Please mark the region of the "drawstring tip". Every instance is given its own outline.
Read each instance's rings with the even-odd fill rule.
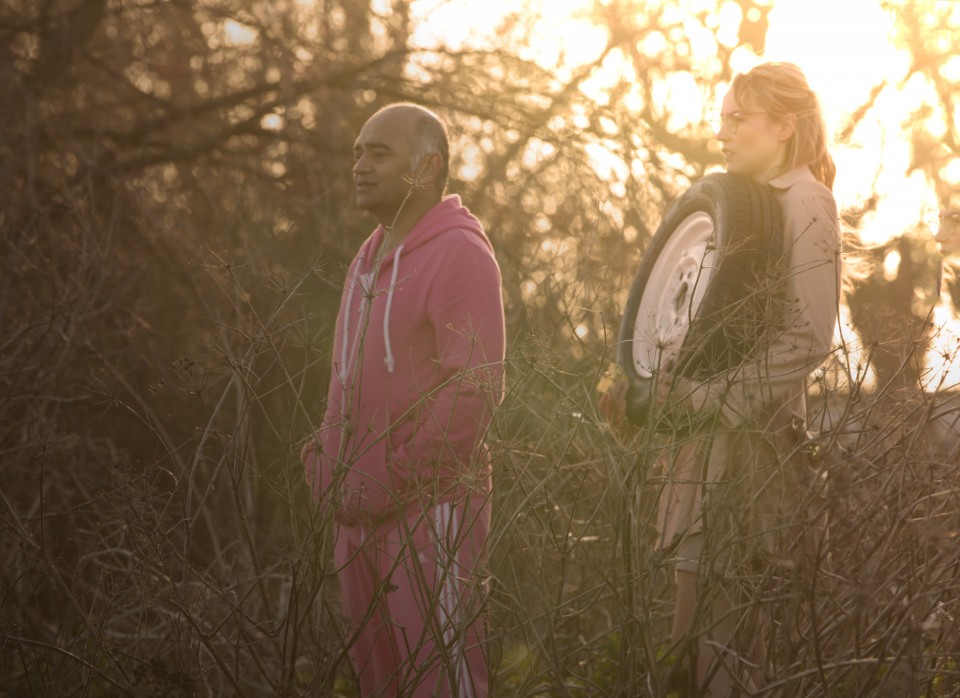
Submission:
[[[393,373],[395,366],[395,360],[391,357],[385,357],[384,362],[389,373]]]

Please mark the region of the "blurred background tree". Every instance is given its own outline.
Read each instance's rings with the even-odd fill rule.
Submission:
[[[732,75],[782,48],[787,0],[582,0],[567,3],[370,0],[0,0],[0,73],[5,117],[0,127],[0,491],[0,552],[8,562],[0,578],[0,676],[13,693],[64,694],[329,693],[347,691],[323,523],[309,507],[296,454],[323,409],[333,323],[346,267],[373,221],[352,207],[351,145],[363,120],[390,101],[415,100],[449,121],[454,155],[450,185],[485,223],[502,265],[511,354],[510,393],[495,434],[508,461],[498,488],[504,502],[543,505],[542,526],[588,520],[578,535],[616,543],[618,532],[595,518],[609,483],[605,462],[620,462],[591,413],[592,387],[609,360],[631,275],[665,208],[694,180],[722,164],[707,121]],[[853,324],[863,333],[879,386],[929,381],[926,342],[943,334],[925,323],[938,301],[941,321],[957,323],[948,300],[932,294],[937,256],[928,233],[931,212],[960,186],[960,61],[954,53],[960,2],[873,2],[888,22],[860,29],[880,34],[901,61],[879,80],[863,75],[864,100],[831,112],[848,177],[837,188],[847,230],[869,266],[849,295]],[[551,597],[566,619],[554,628],[550,680],[562,686],[565,672],[583,673],[582,637],[608,635],[611,603],[586,594],[565,607],[568,584],[550,577],[567,559],[558,533],[540,548],[504,530],[503,550],[514,554],[519,599],[534,606]],[[813,35],[809,74],[821,82],[839,48]],[[908,160],[856,159],[879,140],[906,143]],[[553,483],[528,500],[516,493],[530,480]],[[621,645],[586,643],[595,653],[626,652]],[[598,500],[581,495],[599,481]]]

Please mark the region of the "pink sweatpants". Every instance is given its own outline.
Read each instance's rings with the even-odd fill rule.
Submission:
[[[373,534],[360,527],[341,526],[338,530],[335,557],[348,627],[349,656],[359,678],[362,698],[401,696],[415,698],[483,698],[487,697],[488,671],[484,648],[483,610],[486,591],[480,563],[490,525],[489,495],[481,495],[456,503],[440,503],[394,524],[382,524]]]

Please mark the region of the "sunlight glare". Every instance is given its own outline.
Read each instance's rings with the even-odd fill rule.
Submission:
[[[945,167],[941,169],[940,174],[944,180],[955,185],[960,185],[960,158],[955,158]],[[955,204],[960,206],[960,199],[958,199]]]
[[[853,325],[849,307],[844,304],[839,307],[838,321],[834,333],[834,346],[838,348],[836,364],[828,364],[829,385],[831,390],[850,390],[857,386],[861,389],[871,390],[876,387],[877,374],[869,362],[861,340]],[[810,389],[816,388],[815,383]],[[817,389],[810,392],[817,393]]]
[[[674,74],[667,83],[664,102],[665,110],[668,115],[666,127],[674,132],[698,123],[702,122],[705,111],[704,98],[700,86],[691,73],[683,71]]]
[[[232,19],[227,19],[223,22],[224,42],[228,46],[235,46],[251,44],[257,39],[258,35],[257,30]]]
[[[927,222],[942,204],[924,170],[916,166],[912,134],[919,129],[933,139],[947,130],[947,117],[940,112],[937,92],[929,77],[916,73],[905,81],[911,67],[911,53],[894,45],[894,15],[875,0],[772,0],[764,55],[755,55],[749,45],[738,46],[743,10],[737,0],[692,0],[686,3],[659,3],[651,1],[636,3],[639,20],[645,12],[662,12],[660,20],[688,41],[657,31],[645,32],[635,49],[655,61],[673,50],[689,67],[652,80],[649,105],[641,88],[629,86],[639,80],[631,61],[616,48],[579,88],[600,107],[606,106],[617,85],[628,84],[618,98],[635,114],[649,107],[654,115],[666,117],[666,129],[677,135],[702,123],[706,113],[720,105],[707,102],[722,97],[728,86],[721,83],[701,84],[697,76],[719,73],[718,47],[731,50],[730,65],[734,72],[744,72],[764,61],[788,61],[798,64],[821,99],[829,132],[842,138],[831,145],[838,171],[834,191],[840,211],[858,215],[857,235],[866,246],[884,245],[902,235],[930,235]],[[516,20],[505,30],[517,35],[518,53],[566,80],[575,68],[596,60],[607,45],[608,30],[590,20],[591,0],[490,0],[481,4],[464,0],[416,0],[414,12],[420,22],[414,38],[418,46],[458,48],[483,45],[484,38],[502,30],[507,16]],[[608,184],[611,192],[618,192],[631,175],[642,179],[645,165],[642,158],[622,163],[615,149],[600,140],[587,149],[597,175]],[[950,304],[942,299],[936,310],[939,331],[926,360],[938,377],[959,367],[943,367],[937,356],[960,328]],[[554,149],[548,142],[532,140],[523,152],[526,166],[554,155]],[[854,332],[846,306],[840,312],[848,361],[859,362],[863,358],[850,349]],[[954,56],[938,68],[941,76],[950,82],[960,77],[960,56]],[[960,185],[959,157],[939,172],[944,182]],[[661,152],[664,164],[682,171],[686,164],[680,154]],[[851,368],[855,379],[873,383],[872,370],[858,364]],[[896,273],[892,254],[883,268],[889,279]],[[855,125],[851,119],[873,99],[872,103]],[[657,147],[655,143],[639,144],[640,150]],[[929,111],[918,120],[917,113],[926,107]],[[960,109],[952,116],[960,126]],[[954,15],[960,24],[960,8]]]
[[[858,209],[869,199],[877,202],[877,210],[864,216],[860,237],[868,245],[883,244],[916,226],[926,199],[925,184],[906,177],[911,168],[912,145],[902,134],[902,125],[923,98],[923,86],[908,84],[901,89],[898,85],[909,67],[910,55],[892,44],[892,16],[873,0],[849,0],[841,5],[832,0],[777,0],[771,12],[765,60],[783,60],[798,63],[821,98],[829,129],[836,135],[849,125],[850,115],[867,101],[873,88],[885,81],[888,86],[878,97],[872,110],[853,132],[848,142],[836,144],[833,151],[838,168],[835,192],[840,209]]]
[[[740,5],[730,0],[725,0],[721,5],[717,17],[716,38],[719,44],[732,49],[737,45],[739,38],[739,30],[742,20],[742,9]]]
[[[629,175],[628,168],[621,158],[616,155],[609,147],[602,143],[590,143],[585,146],[594,170],[602,181],[614,183],[621,183],[627,179]]]
[[[898,278],[900,265],[902,260],[901,253],[895,249],[891,249],[885,256],[883,262],[883,273],[884,279],[888,282],[892,282]]]
[[[821,97],[830,118],[836,119],[841,112],[850,112],[865,102],[873,86],[884,80],[895,81],[903,77],[909,65],[909,54],[892,46],[893,18],[874,0],[849,0],[839,3],[834,0],[777,0],[771,11],[765,60],[785,60],[797,63],[803,68],[812,86]]]
[[[931,391],[949,389],[957,389],[960,385],[960,322],[953,309],[949,293],[944,292],[940,302],[933,308],[933,335],[924,361],[928,372],[923,376],[924,388]]]
[[[608,30],[591,21],[584,11],[590,4],[584,0],[488,0],[482,3],[471,0],[417,0],[412,10],[419,20],[414,39],[417,45],[427,48],[441,46],[456,49],[483,44],[484,38],[497,34],[503,20],[514,13],[519,15],[519,27],[528,33],[517,50],[519,55],[546,68],[562,67],[568,69],[594,61],[601,55],[608,38]],[[525,18],[535,16],[543,18],[534,23],[525,22]]]

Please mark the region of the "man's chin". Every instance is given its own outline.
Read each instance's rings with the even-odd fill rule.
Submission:
[[[357,196],[356,201],[356,207],[372,215],[377,220],[385,225],[395,217],[396,211],[391,212],[385,211],[383,206],[378,204],[378,202]]]
[[[355,197],[356,206],[361,209],[369,211],[376,207],[376,201],[371,197],[358,192]]]

